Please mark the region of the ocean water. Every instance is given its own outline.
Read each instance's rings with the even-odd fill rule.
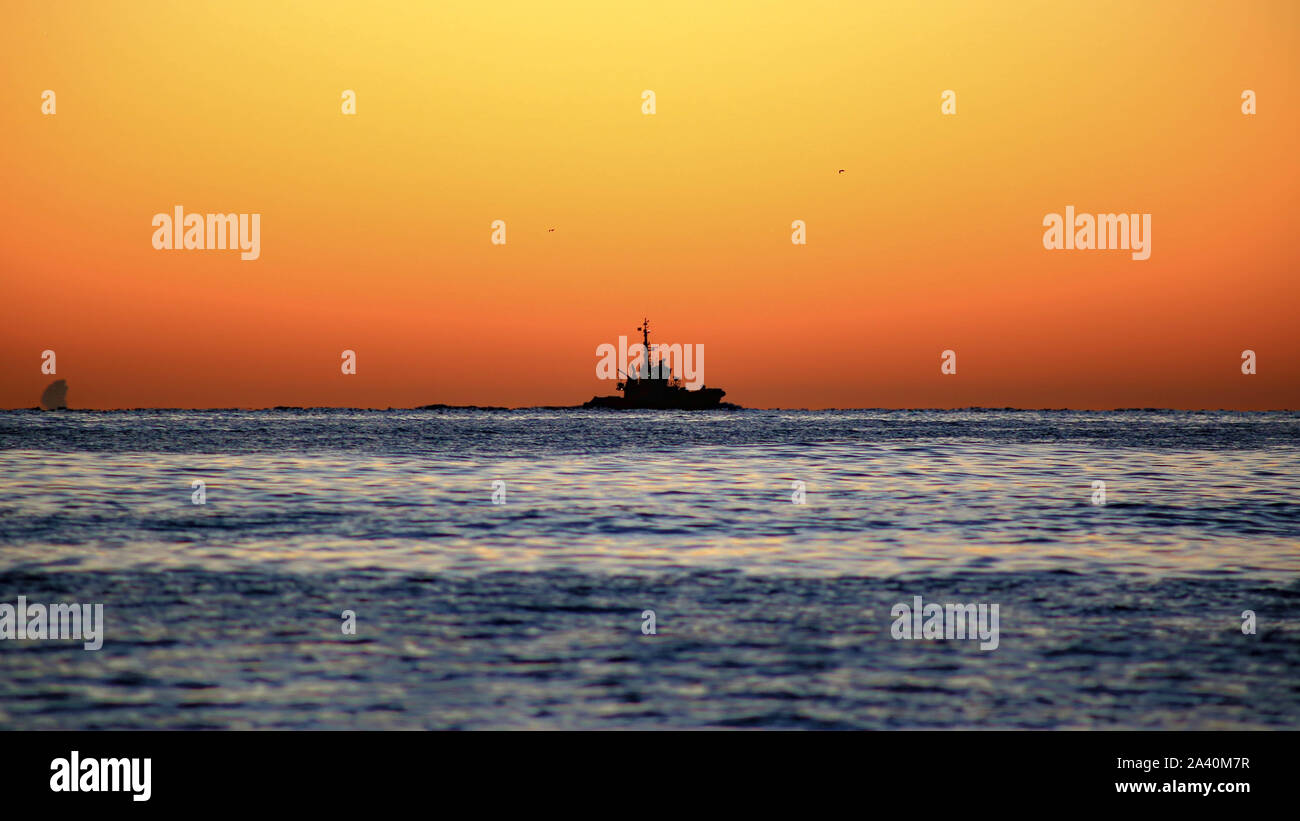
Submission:
[[[1300,413],[935,411],[739,412],[468,411],[146,411],[0,414],[0,601],[104,603],[104,648],[85,652],[79,642],[0,640],[0,728],[387,728],[1300,728]],[[891,608],[916,596],[937,603],[998,603],[999,647],[981,651],[978,641],[893,640]],[[1242,634],[1242,611],[1256,612],[1257,633]],[[356,635],[341,632],[343,610],[356,613]],[[643,634],[643,611],[654,610],[657,633]],[[192,504],[193,481],[203,481],[206,504]],[[1094,481],[1105,482],[1106,504],[1093,505]],[[493,504],[494,482],[504,482],[504,504]]]

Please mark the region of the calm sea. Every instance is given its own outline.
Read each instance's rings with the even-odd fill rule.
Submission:
[[[1300,728],[1300,413],[928,411],[781,412],[421,411],[303,411],[0,412],[0,601],[103,603],[106,626],[101,651],[64,641],[0,641],[0,728],[83,728]],[[918,595],[927,602],[999,604],[1000,642],[992,651],[973,641],[893,640],[891,608]],[[1242,633],[1244,610],[1256,612],[1256,633]],[[355,613],[356,635],[343,634],[343,610]],[[653,610],[656,633],[642,633]]]

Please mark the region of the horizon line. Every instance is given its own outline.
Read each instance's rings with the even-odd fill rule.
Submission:
[[[673,410],[688,413],[726,413],[740,411],[789,411],[812,412],[839,411],[883,411],[887,412],[928,411],[1092,412],[1097,413],[1127,412],[1244,413],[1300,413],[1300,408],[1272,408],[1260,409],[1199,407],[1193,408],[1142,406],[1105,408],[1087,407],[1023,407],[1011,406],[893,407],[744,407],[697,409],[649,408],[627,409],[585,408],[581,405],[525,405],[517,406],[434,404],[385,408],[342,405],[290,405],[202,407],[156,406],[45,409],[35,406],[0,408],[0,412],[33,412],[50,413],[73,412],[99,413],[141,411],[185,411],[208,412],[228,411],[251,412],[315,410],[343,410],[377,412],[411,411],[470,410],[484,411],[585,410],[619,414],[634,411]]]

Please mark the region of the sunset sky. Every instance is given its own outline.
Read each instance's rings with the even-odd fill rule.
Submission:
[[[596,351],[650,316],[657,341],[704,345],[706,383],[746,407],[1059,407],[1300,408],[1296,215],[1300,197],[1300,2],[1277,2],[716,3],[684,2],[19,2],[8,0],[0,43],[4,197],[0,201],[0,408],[32,407],[53,378],[67,379],[72,408],[576,404],[615,387],[595,379]],[[261,259],[241,262],[238,251],[155,251],[151,218],[180,204],[188,212],[261,213]],[[1045,251],[1043,217],[1070,205],[1082,213],[1152,213],[1152,257],[1142,262],[1121,251]],[[956,350],[958,374],[940,375],[940,351]],[[342,350],[357,351],[357,375],[340,373]],[[1258,375],[1241,374],[1242,350],[1257,352]],[[57,352],[57,377],[40,373],[44,349]],[[507,221],[507,245],[490,243],[492,221]],[[791,244],[791,221],[807,222],[807,245]],[[943,90],[956,91],[957,115],[940,113]],[[1242,90],[1256,91],[1258,114],[1242,114]],[[357,114],[341,113],[342,90],[355,89]],[[41,114],[43,90],[56,91],[57,114]],[[657,114],[642,114],[644,89],[655,91]]]

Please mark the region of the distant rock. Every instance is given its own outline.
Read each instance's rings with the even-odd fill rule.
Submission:
[[[67,410],[66,398],[68,390],[66,380],[60,379],[51,383],[44,391],[40,399],[40,409],[45,410]]]

